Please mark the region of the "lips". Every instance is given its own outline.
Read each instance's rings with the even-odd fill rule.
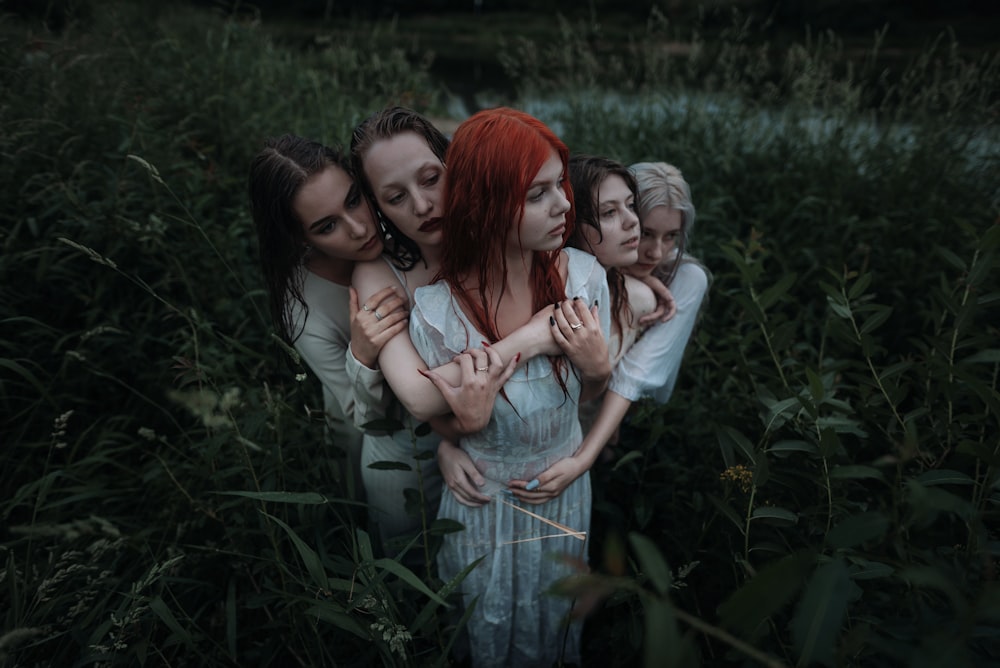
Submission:
[[[624,246],[629,249],[633,249],[638,247],[639,243],[639,237],[637,236],[631,238],[622,244]]]
[[[566,227],[565,222],[554,229],[549,233],[549,236],[556,236],[560,237],[564,234]]]
[[[378,235],[373,235],[360,249],[360,251],[365,252],[372,250],[376,246],[379,241]]]
[[[436,217],[427,220],[419,226],[418,230],[425,233],[437,231],[441,227],[442,221],[441,217]]]

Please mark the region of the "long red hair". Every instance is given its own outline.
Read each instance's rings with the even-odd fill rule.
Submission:
[[[492,341],[500,339],[495,316],[500,296],[490,294],[490,290],[507,271],[506,249],[510,234],[518,234],[528,189],[553,150],[557,153],[563,165],[565,194],[570,204],[563,241],[572,233],[575,209],[568,174],[569,149],[544,123],[522,111],[502,107],[478,112],[459,126],[446,153],[447,175],[441,268],[438,276],[447,282],[476,327]],[[530,273],[533,311],[565,299],[565,283],[558,270],[558,251],[534,252]],[[478,278],[479,298],[475,299],[465,279],[473,275]]]

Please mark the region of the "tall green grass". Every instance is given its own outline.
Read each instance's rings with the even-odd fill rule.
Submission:
[[[698,210],[694,251],[712,268],[716,281],[670,405],[640,405],[624,431],[626,453],[616,466],[595,470],[594,575],[564,585],[593,602],[586,650],[590,665],[742,664],[901,665],[983,665],[998,657],[998,388],[998,57],[969,61],[943,37],[901,70],[884,70],[876,51],[853,70],[832,35],[808,37],[788,51],[755,42],[751,24],[740,18],[720,44],[690,39],[686,56],[662,48],[671,30],[655,13],[622,59],[600,58],[600,27],[566,24],[561,41],[510,43],[504,62],[523,88],[520,104],[554,125],[573,150],[675,162],[691,182]],[[264,137],[290,131],[336,143],[368,112],[394,101],[432,112],[436,94],[422,54],[406,53],[389,25],[295,51],[276,46],[252,13],[162,12],[111,4],[52,35],[8,17],[0,20],[0,190],[0,406],[3,415],[0,662],[4,665],[431,665],[443,658],[454,632],[443,610],[452,585],[414,574],[397,560],[374,554],[337,447],[324,443],[318,386],[275,341],[265,314],[245,193],[246,166]]]

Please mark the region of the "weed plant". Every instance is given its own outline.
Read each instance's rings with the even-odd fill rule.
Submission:
[[[788,51],[754,43],[751,23],[739,17],[718,45],[692,38],[684,55],[663,47],[670,27],[655,12],[625,59],[602,58],[598,22],[564,26],[561,42],[509,44],[504,61],[523,89],[520,104],[555,126],[575,151],[675,162],[691,182],[698,211],[693,250],[715,273],[711,293],[670,405],[639,404],[625,427],[619,461],[596,469],[592,573],[561,585],[589,603],[587,665],[931,665],[978,666],[1000,661],[1000,595],[997,584],[1000,469],[997,320],[1000,219],[997,55],[967,61],[944,36],[900,71],[878,70],[882,34],[855,74],[832,35],[808,36]],[[0,665],[441,665],[455,634],[443,607],[452,587],[373,551],[352,478],[335,444],[324,441],[318,386],[291,352],[277,345],[266,315],[246,197],[246,167],[264,137],[291,131],[335,144],[366,114],[390,102],[432,111],[436,96],[421,55],[367,46],[391,27],[294,50],[276,46],[255,16],[107,4],[53,34],[8,17],[0,20],[0,189],[0,400],[3,446],[0,545]]]

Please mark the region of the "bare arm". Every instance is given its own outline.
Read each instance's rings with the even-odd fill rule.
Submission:
[[[424,375],[429,369],[414,347],[407,331],[403,330],[384,343],[378,355],[378,364],[394,394],[408,412],[417,419],[425,421],[432,417],[453,412],[457,414],[472,408],[469,402],[462,400],[462,388],[469,375],[458,362],[452,361],[433,370],[439,380],[456,391],[447,396],[440,391],[441,385]],[[489,366],[489,380],[495,385],[493,397],[509,376],[506,372],[509,364],[522,364],[532,356],[545,352],[553,347],[550,334],[541,327],[537,318],[533,318],[530,322],[490,348],[498,355],[475,367]],[[386,264],[380,260],[356,266],[352,281],[362,303],[387,286],[397,286],[400,292],[406,292]],[[465,422],[469,424],[476,422],[478,418],[471,416]],[[475,413],[481,417],[481,406],[475,408]]]

